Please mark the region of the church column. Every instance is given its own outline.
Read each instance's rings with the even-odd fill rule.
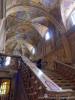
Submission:
[[[6,0],[0,0],[0,53],[4,53],[5,51],[5,42],[6,38],[5,31],[5,21],[6,9]]]
[[[66,55],[67,61],[71,63],[72,61],[72,56],[69,43],[65,35],[63,33],[62,37],[62,41],[64,49]]]

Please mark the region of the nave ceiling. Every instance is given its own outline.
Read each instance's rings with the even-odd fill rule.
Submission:
[[[3,22],[5,38],[3,39],[5,39],[3,51],[4,52],[8,54],[17,54],[17,52],[23,55],[28,55],[26,56],[30,57],[35,55],[32,55],[32,50],[33,48],[37,48],[37,47],[41,40],[44,40],[45,36],[45,35],[50,27],[51,26],[52,26],[57,30],[55,31],[60,32],[60,34],[64,33],[66,30],[63,24],[62,19],[60,5],[60,0],[6,0],[6,10],[5,15],[3,19]]]

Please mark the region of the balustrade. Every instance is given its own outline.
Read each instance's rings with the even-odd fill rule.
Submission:
[[[72,95],[73,91],[70,89],[63,89],[56,84],[50,79],[42,72],[41,72],[42,71],[38,69],[35,65],[35,64],[32,63],[26,58],[27,59],[23,58],[23,62],[24,62],[22,65],[21,73],[24,85],[25,90],[29,99],[30,100],[63,100],[63,98],[67,100],[68,100],[68,98]],[[39,73],[40,72],[40,75]]]

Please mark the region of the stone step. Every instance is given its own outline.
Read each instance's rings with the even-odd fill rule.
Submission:
[[[50,70],[46,71],[48,70],[44,71],[46,75],[49,75],[47,76],[51,79],[57,84],[64,89],[74,89],[75,87],[75,85],[74,87],[70,81],[65,79],[60,75],[53,71],[48,71]]]

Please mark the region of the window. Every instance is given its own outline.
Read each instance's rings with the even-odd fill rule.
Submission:
[[[3,62],[5,62],[5,58],[1,56],[0,57],[0,69],[2,67],[3,68],[5,63]]]
[[[51,37],[49,31],[47,31],[47,33],[45,35],[45,40],[49,40]]]
[[[67,25],[67,29],[69,29],[74,26],[75,26],[75,11],[74,9],[68,18],[66,22],[67,22],[66,27]]]
[[[33,49],[31,51],[34,56],[35,53],[35,48],[31,48]]]
[[[71,15],[71,20],[73,25],[75,25],[75,10],[74,10]]]
[[[9,65],[11,61],[11,57],[6,57],[5,64],[5,66],[8,66]]]

